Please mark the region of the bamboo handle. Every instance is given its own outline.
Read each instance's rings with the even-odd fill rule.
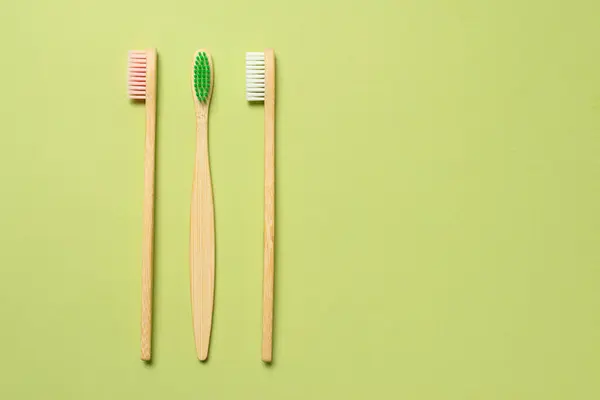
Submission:
[[[195,344],[197,355],[200,360],[207,360],[212,322],[214,295],[215,253],[214,224],[214,211],[208,152],[208,129],[207,106],[196,104],[197,124],[197,142],[193,184],[192,189],[191,213],[190,256],[192,312]]]
[[[263,293],[263,324],[262,347],[262,361],[267,362],[272,362],[273,320],[274,272],[274,248],[275,226],[275,64],[274,53],[272,49],[266,49],[265,54],[265,100],[264,107],[265,117],[264,124],[265,128],[264,151],[264,250]]]
[[[141,326],[141,359],[147,361],[151,359],[152,317],[153,270],[153,247],[154,213],[155,151],[156,111],[156,50],[147,50],[147,59],[146,115],[145,155],[144,168],[143,227],[142,282],[142,303]]]

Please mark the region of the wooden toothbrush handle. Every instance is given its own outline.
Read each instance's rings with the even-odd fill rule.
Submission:
[[[143,201],[142,276],[142,291],[141,332],[141,359],[147,361],[151,359],[152,315],[153,275],[154,209],[155,158],[156,107],[156,50],[147,50],[147,76],[146,99],[146,125],[144,165],[144,194]]]
[[[209,345],[212,322],[214,294],[215,260],[214,211],[208,149],[208,110],[206,106],[197,106],[197,143],[192,191],[191,212],[190,255],[190,265],[192,312],[194,335],[197,357],[201,360],[206,360],[208,356]]]
[[[263,306],[262,359],[265,362],[272,362],[273,342],[274,282],[274,249],[275,227],[275,64],[274,53],[272,49],[266,49],[265,54],[265,99],[264,108],[265,116],[264,125],[265,129],[264,150],[264,230]]]

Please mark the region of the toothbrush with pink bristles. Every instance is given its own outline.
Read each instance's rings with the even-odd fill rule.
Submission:
[[[128,65],[128,94],[130,99],[145,102],[146,118],[144,177],[142,267],[141,355],[141,359],[147,361],[151,359],[152,319],[153,267],[154,198],[155,152],[156,110],[156,83],[157,53],[155,49],[129,51]]]

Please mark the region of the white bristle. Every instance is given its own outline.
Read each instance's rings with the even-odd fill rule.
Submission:
[[[128,95],[130,99],[141,100],[146,98],[146,79],[147,57],[146,51],[130,51],[128,61]]]
[[[246,52],[246,97],[247,101],[264,101],[265,97],[265,57],[263,52]]]

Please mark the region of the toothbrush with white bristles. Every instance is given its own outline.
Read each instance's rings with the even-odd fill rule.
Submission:
[[[262,361],[267,362],[272,362],[273,344],[273,312],[274,278],[275,196],[275,58],[273,49],[267,49],[263,52],[246,52],[246,101],[259,101],[264,103],[264,213],[263,304],[262,341]]]

